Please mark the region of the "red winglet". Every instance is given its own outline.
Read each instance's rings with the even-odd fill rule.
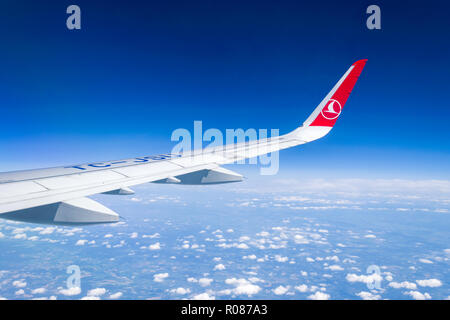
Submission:
[[[367,59],[363,59],[355,62],[352,66],[350,71],[341,84],[334,93],[331,97],[325,104],[321,111],[310,125],[311,126],[318,126],[333,127],[339,116],[354,86],[364,67],[366,63]]]

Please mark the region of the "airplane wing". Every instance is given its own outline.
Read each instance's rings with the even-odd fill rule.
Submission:
[[[0,173],[0,218],[36,223],[69,225],[118,222],[120,216],[110,209],[87,197],[91,195],[102,193],[119,195],[134,193],[129,187],[149,182],[181,184],[211,184],[237,182],[242,180],[242,175],[220,167],[222,165],[292,147],[316,140],[328,134],[337,120],[367,60],[359,60],[352,65],[302,125],[290,133],[276,137],[197,150],[187,153],[148,156],[129,159],[52,168]]]

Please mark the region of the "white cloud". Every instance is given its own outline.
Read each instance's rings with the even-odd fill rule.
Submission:
[[[206,293],[199,294],[192,297],[193,300],[215,300],[215,297],[214,296],[209,294],[205,292]]]
[[[148,235],[144,235],[141,237],[146,238],[159,238],[160,236],[160,234],[158,233],[154,233],[156,234]]]
[[[436,279],[428,279],[424,280],[416,280],[416,281],[420,286],[425,287],[437,287],[442,286],[442,282],[440,280]]]
[[[78,246],[82,246],[84,245],[89,241],[85,239],[81,239],[77,241],[75,245]]]
[[[295,289],[300,292],[306,292],[308,290],[308,286],[304,284],[301,285],[297,286],[295,286]]]
[[[213,281],[213,279],[207,278],[202,278],[198,280],[199,285],[203,287],[209,286]]]
[[[283,295],[287,293],[289,289],[289,286],[288,286],[285,287],[281,285],[276,288],[272,290],[276,295]]]
[[[294,241],[298,244],[308,244],[309,242],[309,240],[305,239],[305,237],[303,235],[297,234],[294,237]]]
[[[336,262],[336,263],[340,261],[339,257],[335,255],[336,256],[329,256],[324,259],[329,260]]]
[[[417,291],[411,291],[403,293],[406,295],[410,295],[413,299],[418,300],[422,300],[431,299],[431,296],[427,293],[422,294],[421,292]]]
[[[47,290],[44,288],[39,288],[32,290],[32,294],[44,294]]]
[[[276,261],[282,263],[286,262],[287,260],[288,262],[288,257],[284,256],[286,257],[279,256],[281,255],[276,255],[275,258]]]
[[[170,275],[167,273],[162,273],[158,274],[155,274],[154,277],[154,281],[157,282],[163,282],[165,278],[166,278]]]
[[[158,242],[156,243],[148,246],[149,251],[150,250],[160,250],[161,246],[160,248],[160,243]]]
[[[380,282],[382,281],[382,277],[378,274],[374,273],[370,275],[361,275],[351,274],[347,274],[346,279],[347,281],[352,282],[362,282],[368,284],[376,282]]]
[[[112,238],[113,236],[113,234],[107,234],[103,237],[106,238]]]
[[[230,285],[234,285],[236,287],[230,291],[237,295],[246,295],[250,296],[258,293],[261,289],[262,288],[257,285],[253,284],[249,281],[245,279],[241,278],[240,279],[234,278],[230,278],[225,280],[225,283]]]
[[[318,291],[313,294],[308,296],[308,299],[315,300],[326,300],[330,299],[330,295],[322,292],[320,291]]]
[[[217,264],[214,268],[214,270],[224,270],[227,268],[222,264]]]
[[[419,259],[419,262],[426,264],[433,264],[433,261],[432,261],[428,259]]]
[[[251,277],[247,279],[249,280],[249,281],[253,283],[262,282],[263,282],[265,281],[256,277]]]
[[[88,291],[87,296],[91,296],[98,297],[104,295],[106,293],[106,289],[104,288],[94,288],[96,289],[92,289]]]
[[[370,292],[364,291],[362,291],[356,294],[356,295],[363,299],[364,300],[380,300],[382,296],[374,294]]]
[[[333,271],[342,271],[345,269],[338,265],[331,265],[328,267],[326,268]]]
[[[24,228],[14,228],[12,232],[14,234],[18,234],[23,233],[28,230],[30,230],[30,228],[28,227]]]
[[[416,284],[411,282],[405,281],[403,282],[390,282],[389,285],[390,287],[398,289],[399,288],[403,288],[407,289],[414,290],[417,288]]]
[[[27,286],[27,282],[26,282],[23,280],[15,280],[17,281],[13,281],[13,283],[12,283],[14,287],[19,288],[23,288]]]
[[[122,297],[123,293],[121,292],[116,292],[118,293],[111,294],[109,297],[109,299],[118,299]]]
[[[221,243],[216,246],[223,248],[232,248],[232,247],[240,249],[247,249],[250,247],[245,243],[237,243],[229,244],[223,243],[224,239],[223,239],[222,243]]]
[[[0,234],[0,239],[5,237],[3,233],[1,231]]]
[[[56,227],[48,227],[46,228],[45,228],[41,231],[40,232],[41,235],[45,235],[52,234],[56,229]]]
[[[82,300],[100,300],[100,297],[96,296],[86,296],[82,298],[80,299]]]
[[[180,294],[178,295],[183,295],[187,294],[191,292],[189,288],[186,288],[181,287],[174,289],[170,290],[171,293]]]
[[[23,289],[20,289],[16,291],[15,294],[16,295],[23,295],[25,293]]]
[[[70,287],[72,288],[64,289],[59,290],[59,293],[66,296],[70,296],[79,295],[81,292],[81,288],[79,287]]]

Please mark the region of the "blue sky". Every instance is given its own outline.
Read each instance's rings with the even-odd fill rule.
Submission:
[[[121,158],[167,152],[174,146],[169,137],[175,128],[192,128],[194,120],[202,120],[204,128],[279,128],[282,134],[300,125],[354,60],[365,58],[369,60],[334,130],[323,140],[281,153],[281,175],[292,171],[324,177],[360,177],[449,179],[450,153],[448,119],[450,115],[447,93],[449,89],[448,75],[450,70],[448,34],[450,26],[446,15],[450,5],[439,2],[396,4],[378,1],[382,11],[382,31],[369,31],[365,26],[365,10],[371,2],[345,2],[317,1],[313,3],[256,1],[198,1],[186,3],[128,1],[126,5],[104,1],[76,1],[82,12],[82,30],[69,32],[65,26],[67,1],[6,1],[1,4],[0,23],[2,73],[1,71],[2,123],[0,129],[1,171]]]
[[[0,220],[0,298],[17,299],[46,298],[158,299],[202,298],[339,299],[449,299],[449,226],[450,172],[449,115],[449,5],[438,1],[398,3],[377,1],[382,13],[382,30],[370,31],[365,27],[366,7],[375,2],[199,1],[126,1],[16,1],[0,3],[1,71],[0,171],[64,165],[163,153],[172,150],[171,132],[178,128],[192,129],[194,120],[203,120],[203,128],[278,128],[283,134],[300,125],[355,60],[369,60],[332,133],[319,141],[280,152],[280,172],[275,176],[259,176],[258,166],[234,165],[230,168],[250,178],[239,184],[210,186],[185,186],[150,184],[135,186],[136,195],[118,197],[98,194],[93,198],[121,215],[120,223],[76,228],[46,226]],[[72,3],[82,7],[82,29],[76,32],[65,29],[66,9]],[[76,293],[65,290],[68,265],[80,265],[82,276],[82,288]],[[380,266],[381,289],[371,290],[366,285],[370,265]]]

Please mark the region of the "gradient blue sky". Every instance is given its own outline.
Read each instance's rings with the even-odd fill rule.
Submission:
[[[356,60],[365,58],[369,60],[335,128],[330,135],[318,142],[281,152],[281,173],[297,172],[325,177],[362,177],[436,179],[450,179],[449,107],[450,43],[448,39],[450,5],[442,1],[412,2],[401,5],[392,1],[316,1],[304,3],[299,1],[95,1],[19,1],[4,1],[0,4],[1,82],[0,171],[72,164],[169,152],[173,145],[169,137],[175,128],[192,128],[194,120],[202,120],[205,128],[278,128],[285,133],[301,124],[350,65]],[[382,31],[369,31],[365,26],[367,5],[377,3],[382,9]],[[70,31],[65,27],[66,9],[69,4],[78,4],[82,11],[82,30]]]

